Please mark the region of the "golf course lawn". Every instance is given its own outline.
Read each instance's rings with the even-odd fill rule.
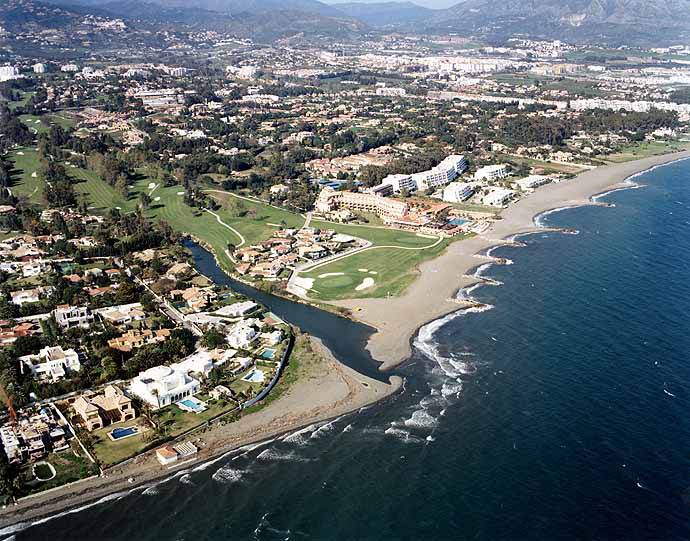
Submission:
[[[11,151],[8,155],[9,160],[13,167],[12,172],[13,183],[11,189],[12,193],[16,196],[27,196],[30,202],[40,203],[43,199],[43,182],[39,176],[33,176],[33,173],[38,171],[40,164],[37,151],[30,147],[22,147]]]
[[[314,299],[327,301],[354,298],[396,296],[402,293],[412,282],[416,275],[416,267],[421,263],[442,253],[452,240],[445,239],[438,243],[433,239],[417,237],[424,241],[428,249],[413,250],[398,248],[372,248],[316,268],[307,272],[300,273],[301,278],[313,279],[313,285],[308,295]]]

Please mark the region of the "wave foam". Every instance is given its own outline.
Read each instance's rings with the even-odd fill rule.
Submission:
[[[244,476],[247,472],[244,470],[232,468],[228,464],[220,468],[212,475],[212,479],[217,482],[225,484],[229,484],[236,483],[240,482]]]
[[[428,429],[437,426],[437,419],[435,418],[426,411],[422,409],[421,410],[417,410],[412,414],[411,418],[404,421],[405,426],[416,428]]]

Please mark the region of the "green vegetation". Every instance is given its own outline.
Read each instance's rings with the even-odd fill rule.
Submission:
[[[599,156],[599,158],[609,161],[618,163],[630,161],[658,155],[668,154],[669,152],[686,150],[690,150],[690,142],[668,142],[660,141],[658,142],[645,142],[636,144],[632,144],[622,148],[619,151],[609,155]]]
[[[48,455],[43,461],[52,465],[56,473],[54,478],[42,482],[33,476],[32,465],[27,465],[22,473],[23,491],[24,495],[34,494],[86,478],[98,474],[98,467],[83,455],[83,450],[74,442],[72,448],[62,452]],[[52,473],[47,465],[38,465],[37,470],[39,477],[47,479]]]
[[[320,300],[334,300],[352,298],[398,296],[414,281],[417,266],[423,262],[441,254],[451,241],[446,239],[437,243],[432,239],[417,237],[426,243],[429,248],[411,249],[375,247],[324,265],[300,275],[305,278],[310,278],[314,280],[310,296]],[[372,286],[359,290],[355,289],[368,278],[373,282]]]
[[[26,147],[22,147],[10,153],[9,160],[13,169],[12,172],[13,183],[11,188],[12,192],[15,196],[26,196],[32,203],[39,203],[43,202],[43,192],[44,182],[39,176],[40,163],[38,153],[36,150]]]

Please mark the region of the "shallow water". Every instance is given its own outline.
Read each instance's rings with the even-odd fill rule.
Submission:
[[[15,539],[220,540],[235,539],[689,539],[690,455],[690,161],[658,169],[639,178],[646,188],[615,192],[603,198],[616,208],[589,207],[566,210],[543,217],[545,224],[579,229],[580,235],[543,233],[522,237],[524,248],[500,247],[491,255],[512,259],[514,265],[485,267],[481,273],[504,285],[475,288],[470,294],[493,307],[489,310],[452,315],[423,327],[416,338],[413,357],[398,370],[407,378],[404,392],[378,405],[328,423],[315,425],[262,446],[238,451],[206,467],[193,470],[154,486],[18,532]]]

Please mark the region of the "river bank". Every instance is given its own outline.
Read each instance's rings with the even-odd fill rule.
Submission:
[[[202,469],[206,464],[240,448],[284,435],[312,424],[326,421],[352,412],[392,395],[401,388],[402,380],[393,376],[389,385],[363,375],[337,361],[320,340],[310,337],[309,341],[313,354],[301,361],[297,380],[279,397],[258,411],[247,415],[238,421],[193,435],[192,440],[200,450],[195,459],[169,467],[160,466],[153,452],[148,452],[121,466],[110,469],[106,477],[95,477],[21,500],[18,504],[0,510],[0,529],[21,528],[37,520],[59,514],[72,512],[97,503],[119,498],[134,490],[146,490],[156,484],[193,468]]]
[[[419,275],[402,296],[390,298],[345,300],[331,303],[351,311],[352,317],[377,329],[368,340],[367,348],[373,358],[381,363],[380,370],[389,370],[408,358],[411,352],[411,340],[419,328],[429,322],[467,307],[467,303],[457,299],[458,291],[483,281],[470,273],[474,268],[496,260],[485,254],[490,248],[508,243],[513,236],[543,230],[535,221],[537,216],[554,209],[595,204],[593,196],[618,188],[630,187],[625,179],[656,166],[682,159],[690,158],[690,151],[681,152],[599,167],[582,173],[572,179],[538,188],[535,192],[512,205],[501,214],[502,219],[495,222],[487,232],[479,236],[452,243],[442,255],[419,266]]]

